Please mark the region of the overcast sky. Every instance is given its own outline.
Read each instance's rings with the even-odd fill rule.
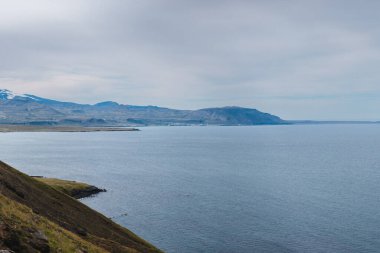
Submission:
[[[380,1],[288,0],[246,0],[148,0],[0,0],[0,88],[5,88],[21,93],[29,93],[50,98],[85,103],[113,100],[123,104],[152,105],[188,109],[233,105],[255,108],[278,115],[286,119],[380,120]]]

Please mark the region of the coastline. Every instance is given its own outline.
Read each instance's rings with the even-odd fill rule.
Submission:
[[[107,190],[106,189],[102,189],[95,186],[80,182],[75,181],[67,180],[52,178],[48,178],[40,176],[30,176],[33,178],[52,187],[53,188],[66,194],[76,199],[80,199],[88,197],[91,197],[99,193],[103,192],[107,192]]]
[[[61,191],[54,188],[45,183],[40,181],[41,177],[31,177],[0,161],[0,249],[17,252],[86,252],[90,253],[109,252],[124,252],[157,253],[162,251],[124,227],[117,224],[110,219]],[[85,186],[86,184],[71,181],[59,180],[59,182]],[[48,179],[52,181],[56,183],[56,179]]]
[[[127,131],[140,131],[140,130],[136,128],[118,127],[92,127],[70,126],[39,126],[19,125],[0,125],[0,133],[21,132],[111,132],[118,131],[122,132]]]

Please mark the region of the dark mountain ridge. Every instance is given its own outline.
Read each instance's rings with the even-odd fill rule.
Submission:
[[[154,106],[145,106],[125,105],[110,101],[101,102],[94,105],[65,102],[43,98],[34,95],[26,94],[20,95],[7,90],[0,90],[0,124],[54,125],[71,125],[94,126],[133,126],[156,125],[253,125],[276,124],[287,124],[287,122],[276,116],[253,109],[232,106],[219,108],[209,108],[197,110],[182,110],[172,109]]]

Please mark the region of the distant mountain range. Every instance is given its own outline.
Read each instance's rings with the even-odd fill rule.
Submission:
[[[134,126],[157,125],[250,125],[287,124],[287,122],[276,116],[253,109],[232,106],[219,108],[209,108],[197,110],[182,110],[172,109],[154,106],[143,106],[125,105],[110,101],[103,102],[92,105],[58,101],[44,98],[28,94],[17,94],[5,89],[0,89],[0,124],[50,125],[69,125],[92,126]]]

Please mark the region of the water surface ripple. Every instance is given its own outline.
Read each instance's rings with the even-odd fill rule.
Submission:
[[[0,134],[0,147],[1,159],[29,174],[70,179],[88,182],[109,191],[82,201],[168,252],[380,252],[380,125],[300,125],[296,126],[213,127],[144,127],[141,132],[67,133],[14,133]]]

